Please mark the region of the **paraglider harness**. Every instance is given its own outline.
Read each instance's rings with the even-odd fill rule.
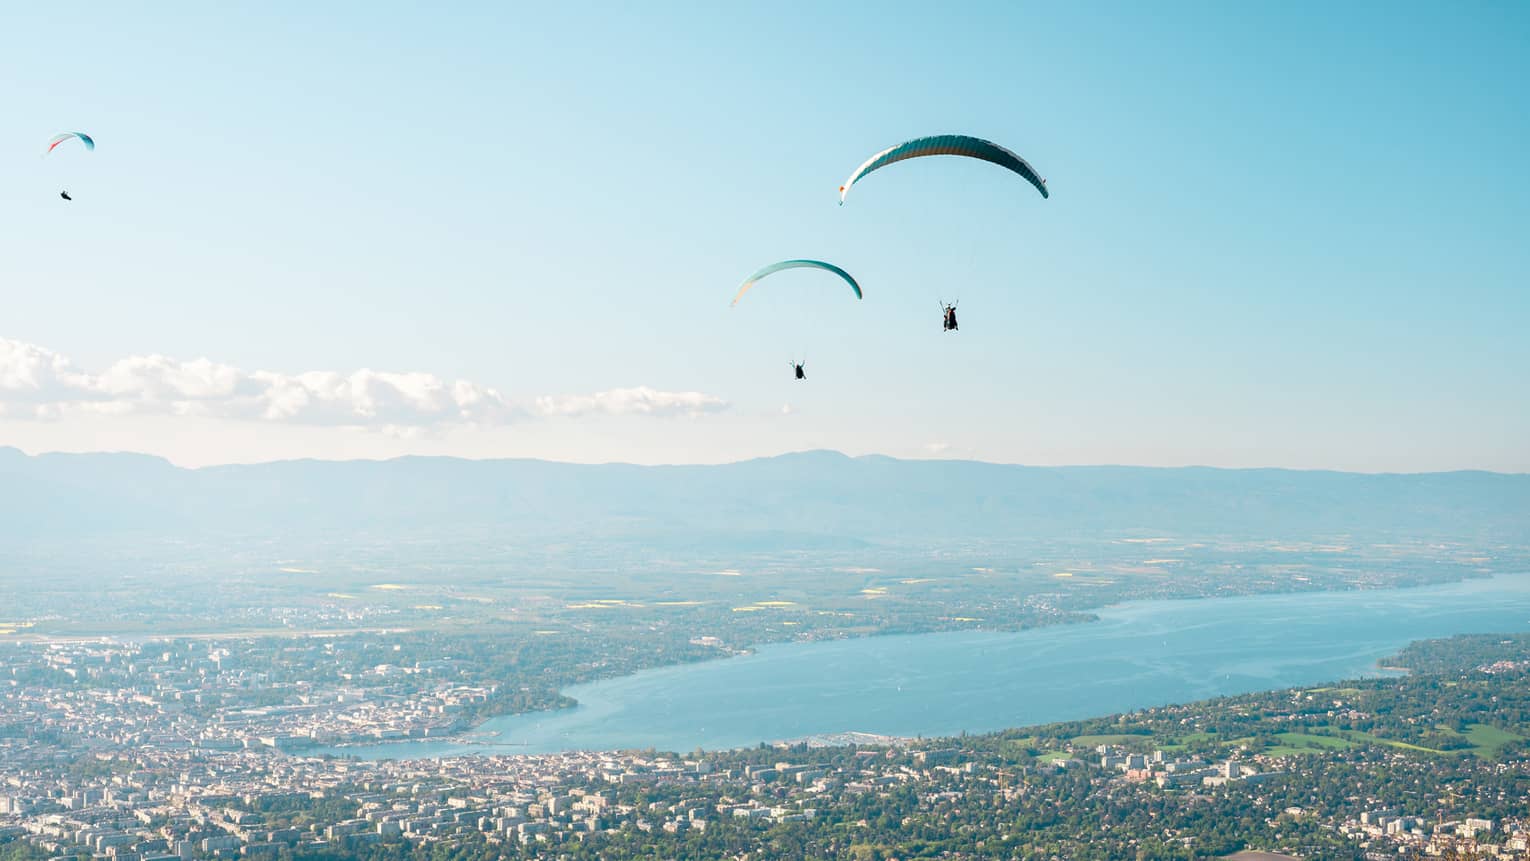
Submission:
[[[943,312],[943,331],[955,331],[959,329],[955,312],[959,300],[948,305],[941,300],[941,305]]]
[[[805,359],[801,362],[791,361],[792,366],[797,380],[805,380],[807,379],[804,368],[805,368]]]

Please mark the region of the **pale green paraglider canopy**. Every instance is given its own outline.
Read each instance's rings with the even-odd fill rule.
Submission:
[[[861,288],[848,272],[832,264],[821,261],[805,259],[794,259],[777,262],[764,267],[754,273],[745,280],[732,301],[731,305],[736,305],[740,298],[759,280],[782,270],[798,268],[811,268],[825,270],[838,276],[846,282],[854,292],[857,299],[863,298]]]
[[[990,141],[963,135],[940,135],[911,140],[877,153],[856,169],[839,189],[841,206],[852,185],[869,173],[896,162],[925,156],[948,155],[975,158],[1004,167],[1029,181],[1046,198],[1050,196],[1045,181],[1019,154]]]

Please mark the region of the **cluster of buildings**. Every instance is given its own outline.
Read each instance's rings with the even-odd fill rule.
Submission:
[[[483,669],[454,658],[409,659],[385,643],[313,637],[281,640],[76,641],[17,644],[0,648],[0,843],[22,839],[55,856],[89,854],[103,861],[156,861],[271,857],[288,848],[351,847],[385,841],[437,842],[476,839],[522,843],[569,840],[621,829],[675,833],[704,829],[717,820],[762,825],[812,820],[824,804],[843,793],[878,792],[927,778],[933,768],[955,772],[957,750],[923,750],[893,765],[880,747],[833,769],[781,759],[714,770],[713,759],[589,753],[368,762],[323,756],[339,744],[459,733],[497,688],[477,682]],[[695,792],[662,805],[634,805],[634,787],[692,787]],[[838,743],[896,740],[847,733]],[[293,810],[323,813],[292,828]]]
[[[102,861],[270,858],[288,849],[353,848],[381,841],[556,843],[624,829],[673,833],[704,829],[720,820],[752,826],[808,820],[840,793],[874,792],[922,779],[933,769],[954,770],[955,750],[928,750],[895,765],[877,750],[832,769],[781,759],[716,770],[713,759],[589,753],[366,762],[322,755],[340,744],[459,733],[497,689],[481,682],[484,669],[451,657],[409,658],[381,637],[366,641],[313,637],[278,640],[75,641],[8,645],[0,650],[0,843],[21,839],[54,856],[90,855]],[[682,790],[672,802],[635,804],[636,789],[658,786]]]
[[[1261,782],[1279,774],[1279,772],[1260,772],[1254,765],[1233,759],[1213,764],[1197,759],[1182,759],[1161,749],[1146,753],[1132,752],[1113,745],[1103,744],[1095,748],[1101,769],[1120,771],[1126,781],[1135,783],[1154,782],[1159,788],[1178,788],[1194,786],[1219,786],[1236,781],[1255,783]]]
[[[0,656],[0,714],[12,721],[98,749],[118,747],[193,748],[220,750],[266,747],[289,752],[319,746],[454,734],[468,727],[471,709],[495,696],[497,685],[481,683],[475,669],[449,659],[387,663],[370,654],[347,654],[347,645],[332,638],[309,638],[272,643],[223,645],[189,640],[170,643],[56,642],[9,648]]]
[[[862,751],[833,768],[781,760],[719,770],[710,759],[603,753],[492,756],[372,762],[275,754],[271,752],[180,749],[96,754],[66,769],[38,760],[24,766],[0,757],[0,841],[20,838],[55,856],[87,853],[104,861],[178,861],[272,857],[286,848],[350,848],[387,841],[455,844],[471,837],[493,843],[563,842],[626,829],[673,833],[703,829],[722,819],[760,825],[811,820],[835,798],[974,772],[971,766],[933,765],[953,757],[935,750],[925,764],[905,756],[895,762],[884,750]],[[632,800],[659,786],[670,801],[642,803]],[[302,810],[310,822],[293,828],[290,812]]]
[[[1361,843],[1367,851],[1367,857],[1394,859],[1400,857],[1488,857],[1514,859],[1530,858],[1530,819],[1510,819],[1499,822],[1486,818],[1474,817],[1431,823],[1423,817],[1410,815],[1398,807],[1368,810],[1338,826],[1342,833]]]

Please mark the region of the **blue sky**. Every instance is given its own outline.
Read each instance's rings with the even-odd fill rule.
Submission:
[[[806,448],[1039,463],[1196,463],[1379,470],[1530,469],[1530,166],[1530,6],[1508,3],[1048,4],[456,4],[445,14],[414,4],[170,4],[18,7],[0,34],[0,278],[5,298],[0,337],[34,358],[26,372],[0,365],[0,442],[29,449],[144,449],[187,463],[427,453],[650,462],[713,461]],[[499,398],[494,414],[407,410],[347,422],[344,409],[268,414],[174,382],[203,357],[238,389],[368,369],[464,381]],[[949,158],[897,165],[864,181],[840,209],[834,189],[869,154],[909,137],[949,131],[993,138],[1024,154],[1050,181],[1050,201],[991,166]],[[729,310],[739,279],[770,260],[802,256],[833,260],[856,275],[867,295],[859,304],[816,272],[783,273]],[[98,150],[38,156],[51,133],[78,128],[96,135]],[[936,301],[961,298],[962,332],[942,334]],[[792,381],[787,359],[807,356],[809,382]],[[37,355],[76,376],[39,378]]]

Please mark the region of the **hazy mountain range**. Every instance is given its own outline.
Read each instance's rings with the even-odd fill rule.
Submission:
[[[1530,475],[1471,472],[1384,475],[1271,469],[1096,467],[1032,467],[964,461],[912,461],[815,451],[720,465],[680,466],[582,465],[530,460],[473,460],[409,457],[385,461],[296,461],[183,469],[158,458],[136,454],[29,455],[0,447],[0,536],[8,540],[94,538],[124,533],[161,538],[329,533],[336,540],[353,531],[404,535],[491,531],[515,539],[563,536],[640,540],[649,535],[730,535],[742,542],[774,535],[809,547],[814,539],[873,541],[1149,533],[1289,538],[1345,534],[1378,539],[1444,537],[1515,541],[1530,537]]]

